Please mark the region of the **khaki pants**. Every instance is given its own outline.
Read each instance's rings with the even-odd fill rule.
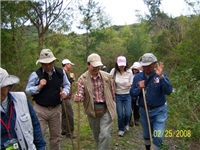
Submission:
[[[50,150],[59,150],[60,148],[60,143],[61,125],[61,105],[57,105],[57,106],[51,109],[47,108],[48,107],[43,107],[35,103],[33,107],[38,117],[42,130],[43,136],[44,136],[47,129],[47,125],[48,125],[50,133],[50,140],[49,138],[50,146]]]
[[[96,142],[98,150],[109,150],[110,134],[111,130],[112,120],[110,115],[108,111],[101,117],[98,117],[96,118],[88,116],[88,120],[91,128],[93,132],[94,138]]]
[[[70,104],[70,99],[64,99],[63,102],[64,106],[65,104],[67,115],[67,117],[66,116],[64,107],[63,109],[63,104],[62,107],[62,132],[66,132],[68,135],[71,131],[72,134],[74,131],[74,114],[71,103]],[[69,123],[69,127],[68,128],[68,124],[67,120],[68,118]],[[70,132],[69,130],[70,128]]]

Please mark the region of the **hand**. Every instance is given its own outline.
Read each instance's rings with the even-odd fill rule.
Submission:
[[[145,80],[140,81],[138,82],[139,86],[140,89],[145,88]]]
[[[130,88],[132,84],[130,83],[129,83],[125,86],[128,88]]]
[[[163,68],[164,68],[164,64],[162,62],[158,62],[160,63],[157,63],[157,67],[155,68],[154,69],[157,75],[160,77],[162,76]]]
[[[72,78],[75,82],[75,78],[74,73],[70,73],[70,78]]]
[[[80,102],[81,100],[81,94],[79,94],[75,93],[74,96],[74,101],[76,102]]]
[[[62,99],[64,99],[68,96],[64,93],[66,92],[60,92],[60,98]]]
[[[41,79],[39,83],[38,88],[41,89],[44,87],[44,84],[45,86],[47,82],[46,79]]]

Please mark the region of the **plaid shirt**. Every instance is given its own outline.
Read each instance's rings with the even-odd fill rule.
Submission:
[[[100,74],[97,75],[99,76],[93,77],[91,76],[92,83],[93,89],[93,98],[94,102],[98,103],[101,102],[105,102],[104,91],[104,87],[102,78]],[[79,77],[78,84],[79,94],[81,94],[81,101],[83,101],[85,97],[84,98],[85,88],[83,84],[83,80],[80,78]],[[114,89],[112,89],[112,95],[114,98]]]

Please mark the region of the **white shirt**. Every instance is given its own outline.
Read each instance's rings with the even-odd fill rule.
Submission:
[[[132,84],[133,79],[133,75],[131,69],[129,69],[123,73],[121,75],[121,73],[117,71],[115,76],[114,77],[115,68],[113,68],[110,73],[113,77],[113,78],[115,81],[115,93],[118,94],[129,94],[130,86],[128,88],[127,84],[128,85]]]

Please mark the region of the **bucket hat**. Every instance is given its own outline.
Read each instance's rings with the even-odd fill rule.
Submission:
[[[3,87],[5,87],[9,85],[13,85],[19,83],[19,81],[20,81],[18,77],[13,75],[9,75],[7,71],[5,69],[1,68],[0,69],[0,85],[1,89]]]
[[[134,62],[132,66],[129,68],[134,69],[136,69],[140,71],[141,69],[142,71],[142,65],[138,62]]]
[[[59,60],[55,57],[54,56],[54,55],[50,49],[43,49],[40,53],[40,57],[39,58],[36,62],[37,65],[39,62],[42,63],[50,63],[54,61],[55,60]]]

